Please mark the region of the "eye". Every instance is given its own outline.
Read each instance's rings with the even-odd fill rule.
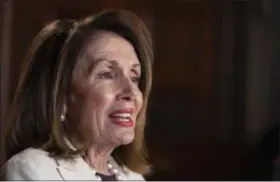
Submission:
[[[140,81],[140,77],[133,77],[131,78],[132,82],[133,82],[138,85]]]
[[[115,75],[112,71],[107,71],[109,72],[104,72],[99,74],[99,78],[104,79],[113,79]]]

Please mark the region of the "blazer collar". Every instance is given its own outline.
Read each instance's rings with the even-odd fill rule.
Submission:
[[[96,180],[95,172],[91,170],[91,169],[85,161],[79,156],[72,160],[57,159],[57,170],[64,181],[65,180]]]
[[[78,155],[72,160],[59,159],[55,159],[57,166],[57,170],[61,176],[63,180],[97,180],[96,176],[96,172],[93,170],[91,168],[84,160],[80,155]],[[111,164],[112,164],[119,169],[118,170],[123,172],[123,177],[126,177],[127,169],[124,169],[119,166],[116,162],[112,156],[109,160]],[[66,137],[65,139],[67,144],[72,150],[76,150],[76,149],[72,144]]]
[[[64,181],[65,180],[96,180],[95,171],[93,171],[90,167],[83,159],[80,155],[77,155],[74,159],[70,160],[60,159],[55,159],[57,166],[57,170]],[[72,150],[76,150],[76,149],[66,137],[65,140],[67,144]]]

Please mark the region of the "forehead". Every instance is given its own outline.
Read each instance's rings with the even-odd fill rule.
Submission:
[[[139,62],[137,55],[134,48],[132,44],[124,38],[115,33],[107,31],[96,31],[90,36],[86,46],[85,48],[85,52],[89,58],[94,59],[92,60],[101,59],[112,59],[117,61],[121,61],[137,63]]]

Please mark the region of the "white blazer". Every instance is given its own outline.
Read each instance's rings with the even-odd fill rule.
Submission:
[[[5,180],[17,181],[18,180],[99,180],[95,175],[95,173],[85,161],[80,156],[74,159],[74,161],[65,160],[61,159],[57,160],[49,156],[47,152],[41,149],[29,148],[13,156],[5,165],[3,169],[4,176]],[[143,176],[130,170],[126,169],[126,173],[123,173],[122,175],[124,179],[122,180],[138,180],[142,181],[144,180]],[[111,158],[110,162],[121,171],[120,166],[117,165],[115,161]]]

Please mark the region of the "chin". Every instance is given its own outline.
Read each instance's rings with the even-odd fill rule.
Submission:
[[[130,134],[132,133],[128,134],[125,134],[121,136],[117,137],[119,138],[119,142],[121,142],[118,144],[123,145],[127,145],[133,142],[134,138],[134,134]]]

